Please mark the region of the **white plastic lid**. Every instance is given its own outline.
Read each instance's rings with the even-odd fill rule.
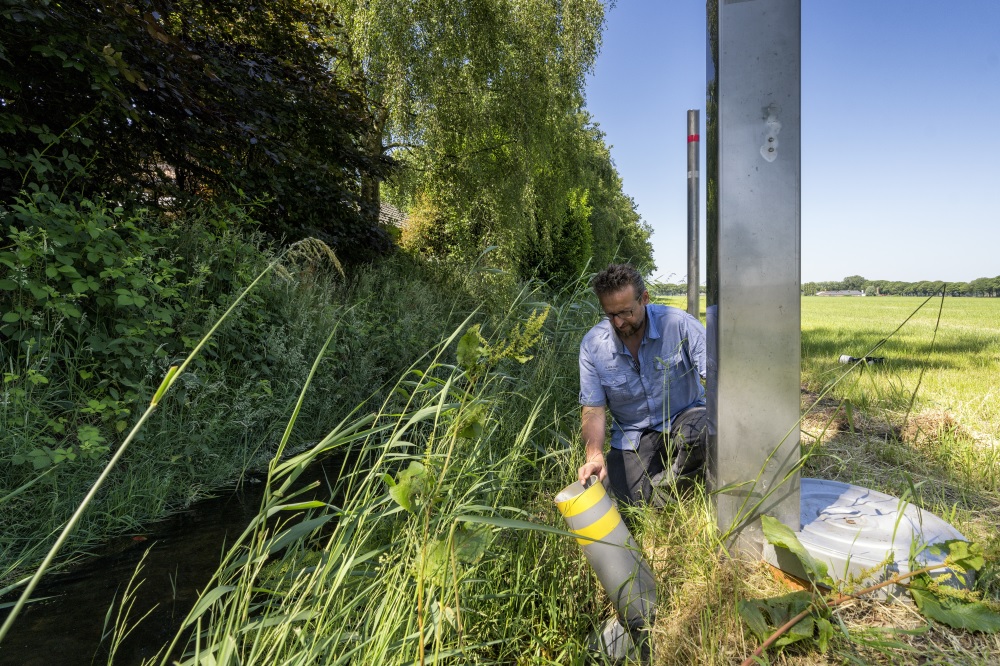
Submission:
[[[915,554],[914,560],[923,566],[944,561],[944,555],[930,552],[928,545],[956,539],[965,540],[964,536],[948,523],[934,514],[892,496],[862,487],[834,481],[809,478],[801,478],[801,530],[795,534],[812,557],[826,563],[832,578],[842,580],[850,576],[857,576],[883,562],[891,555],[891,563],[887,568],[888,575],[908,572],[911,553]],[[787,571],[788,557],[777,557],[772,546],[766,544],[764,558]],[[885,578],[884,572],[868,577],[872,582]]]

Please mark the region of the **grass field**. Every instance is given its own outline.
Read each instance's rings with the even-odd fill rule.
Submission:
[[[806,298],[802,299],[802,450],[810,452],[802,475],[853,483],[904,498],[948,520],[968,538],[984,546],[988,563],[980,573],[979,585],[986,599],[1000,600],[1000,425],[1000,299],[879,297],[875,298]],[[647,552],[664,553],[657,568],[676,595],[695,585],[709,602],[685,595],[658,624],[664,638],[660,645],[664,663],[681,663],[695,653],[697,663],[726,663],[725,654],[743,653],[739,638],[723,641],[718,651],[708,651],[704,645],[664,652],[663,647],[691,643],[690,633],[701,629],[705,615],[719,620],[734,612],[725,599],[727,594],[767,596],[783,592],[767,570],[746,561],[731,569],[705,553],[681,555],[702,533],[695,508],[683,507],[667,520],[651,517]],[[907,663],[994,664],[1000,660],[1000,643],[995,635],[959,632],[925,621],[905,606],[866,601],[839,615],[852,639],[834,644],[828,655],[789,652],[776,663]],[[840,355],[883,357],[880,364],[840,364]],[[684,297],[665,300],[676,307],[687,307]],[[738,634],[744,630],[735,620],[730,630]],[[727,578],[742,575],[744,587]],[[677,561],[692,562],[678,570]],[[707,540],[694,549],[708,548]]]
[[[857,483],[901,496],[913,484],[923,506],[952,521],[965,535],[998,551],[997,528],[1000,517],[1000,388],[1000,300],[967,298],[925,299],[901,297],[869,298],[809,298],[803,299],[802,316],[803,409],[813,408],[802,420],[803,445],[818,444],[806,468],[808,475]],[[840,365],[841,355],[884,357],[884,364]],[[822,400],[818,396],[834,384]]]
[[[941,298],[895,297],[849,298],[806,297],[802,299],[802,375],[804,388],[817,393],[850,369],[838,363],[841,355],[884,357],[884,365],[868,367],[869,373],[850,371],[834,393],[863,405],[906,410],[915,393],[917,411],[936,410],[948,413],[966,431],[985,441],[996,441],[1000,433],[1000,298],[945,298],[942,306]],[[659,300],[675,307],[686,309],[686,297],[674,296]]]
[[[871,393],[894,407],[905,406],[915,391],[919,410],[939,410],[951,414],[958,424],[980,439],[996,441],[1000,426],[1000,299],[968,298],[925,299],[908,297],[844,298],[807,297],[802,300],[802,339],[803,379],[809,389],[816,391],[845,369],[837,363],[841,354],[857,357],[871,355],[886,358],[885,366],[871,366],[871,373],[858,373],[845,395],[861,400]]]

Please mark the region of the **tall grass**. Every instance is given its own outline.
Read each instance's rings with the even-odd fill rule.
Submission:
[[[554,521],[552,498],[572,473],[575,452],[569,446],[575,425],[575,350],[580,330],[594,313],[581,314],[580,302],[549,310],[544,344],[528,350],[532,326],[540,324],[538,295],[526,290],[503,312],[479,322],[486,339],[460,327],[401,377],[387,400],[341,424],[311,449],[274,464],[260,518],[226,556],[209,591],[187,619],[195,634],[183,663],[315,663],[512,663],[523,659],[537,663],[584,663],[586,632],[600,614],[603,601],[574,542],[532,530],[511,531],[508,527]],[[316,458],[337,450],[347,461],[326,502],[297,503],[284,495],[292,479]],[[530,350],[534,358],[521,365]]]
[[[595,308],[580,290],[545,303],[553,306],[536,357],[522,366],[508,358],[485,372],[462,362],[461,341],[471,319],[403,375],[385,402],[365,404],[313,448],[274,465],[261,515],[225,559],[171,650],[165,649],[157,663],[166,664],[172,654],[184,664],[492,663],[591,664],[586,635],[612,612],[573,540],[557,533],[560,522],[550,499],[571,478],[581,456],[577,439],[576,348],[581,335],[598,317]],[[756,645],[737,615],[738,599],[780,594],[784,590],[763,564],[724,556],[710,497],[699,492],[661,511],[636,510],[639,537],[658,578],[659,606],[653,633],[655,664],[729,664],[745,657]],[[991,637],[970,640],[876,602],[861,602],[834,615],[840,629],[826,657],[799,646],[772,657],[775,663],[914,663],[927,658],[953,663],[985,664],[1000,645]],[[334,451],[343,453],[347,462],[326,501],[299,503],[285,494],[292,477],[316,458]],[[539,295],[527,291],[494,318],[480,318],[496,349],[539,303]],[[891,390],[877,390],[869,402],[857,401],[855,425],[906,403]],[[809,357],[804,380],[812,383],[811,362],[825,363],[823,373],[846,368]],[[835,453],[814,449],[813,473]],[[829,401],[840,409],[857,388]],[[996,582],[986,581],[985,590],[998,597]],[[885,479],[870,479],[877,488],[893,485]],[[948,438],[937,437],[935,449],[946,448]],[[962,521],[961,509],[945,516]],[[912,451],[901,456],[918,466]],[[859,429],[840,434],[857,438]]]
[[[469,301],[426,296],[428,282],[442,288],[437,293],[477,293],[481,276],[437,278],[407,284],[377,270],[357,277],[352,308],[331,305],[323,340],[297,360],[299,398],[283,398],[281,427],[274,426],[269,440],[247,442],[254,456],[270,455],[268,490],[259,516],[222,559],[219,569],[173,642],[151,663],[216,664],[412,663],[588,664],[587,635],[613,612],[574,541],[563,533],[551,498],[572,479],[583,455],[578,440],[577,351],[580,338],[600,314],[582,285],[552,297],[530,285],[518,291],[508,284],[474,314]],[[907,439],[895,417],[905,415],[919,375],[891,363],[892,339],[881,347],[887,364],[849,369],[835,361],[841,353],[863,355],[911,313],[886,315],[883,326],[870,327],[879,313],[865,310],[825,331],[810,329],[807,298],[803,318],[803,380],[806,388],[823,389],[832,378],[848,373],[819,406],[807,391],[804,402],[816,419],[802,423],[808,475],[856,482],[899,495],[902,487],[917,489],[916,501],[945,517],[987,546],[991,564],[980,577],[989,598],[1000,598],[995,525],[996,487],[988,485],[990,458],[954,445],[969,439],[957,428],[925,429],[921,437]],[[653,632],[654,664],[731,664],[746,657],[756,645],[736,613],[739,599],[779,594],[785,590],[762,563],[729,558],[720,544],[710,496],[699,492],[660,511],[636,511],[637,536],[657,574],[659,605]],[[1000,647],[995,637],[969,636],[929,624],[911,612],[865,602],[837,611],[838,632],[826,657],[799,646],[772,657],[774,663],[917,663],[924,658],[946,663],[987,663]],[[343,469],[321,500],[305,500],[292,488],[294,479],[317,458],[340,455]],[[931,367],[924,375],[916,412],[935,407]],[[387,323],[395,321],[436,333],[434,345],[407,336]],[[529,351],[527,329],[548,306],[542,339]],[[910,356],[929,355],[932,327],[911,341]],[[947,452],[968,451],[970,465],[957,465]],[[290,308],[288,317],[311,318]],[[830,311],[817,320],[834,321]]]
[[[292,261],[285,257],[278,273],[263,282],[223,325],[196,364],[178,378],[174,394],[155,413],[94,500],[94,508],[84,514],[58,562],[94,548],[113,534],[141,530],[142,526],[241,479],[247,470],[264,468],[273,455],[298,392],[324,339],[339,322],[336,350],[325,357],[307,399],[291,447],[299,448],[317,440],[357,405],[390,389],[396,378],[417,357],[465,317],[475,304],[450,282],[453,278],[400,257],[375,266],[355,268],[345,277],[321,261]],[[74,368],[52,363],[53,355],[43,351],[20,359],[4,357],[5,382],[0,386],[0,424],[8,460],[41,447],[49,422],[97,419],[110,449],[105,455],[67,459],[36,470],[31,463],[0,466],[0,587],[13,586],[40,560],[125,435],[108,422],[83,412],[94,397],[93,387]],[[145,382],[134,402],[145,406],[168,367],[184,357],[149,358]],[[51,342],[64,347],[59,357],[86,359],[85,342],[57,336]],[[252,252],[252,246],[233,240],[233,245],[215,248],[221,254]],[[188,264],[210,263],[197,248],[188,248]],[[124,423],[139,416],[128,408],[125,415],[114,416]],[[261,268],[270,255],[260,253]],[[222,311],[208,308],[210,317]]]

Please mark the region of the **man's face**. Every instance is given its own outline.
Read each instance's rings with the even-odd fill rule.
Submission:
[[[644,290],[637,298],[633,286],[626,286],[620,290],[599,298],[602,309],[614,328],[622,338],[628,338],[641,330],[645,319],[645,306],[649,301],[648,292]]]

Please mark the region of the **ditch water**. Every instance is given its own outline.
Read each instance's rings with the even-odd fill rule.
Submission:
[[[146,533],[118,537],[104,546],[98,555],[63,572],[47,575],[33,593],[36,601],[25,606],[0,646],[0,666],[99,666],[108,663],[111,637],[101,635],[112,631],[120,601],[145,552],[145,560],[132,588],[140,582],[129,617],[129,627],[149,612],[117,649],[114,660],[115,666],[139,665],[170,642],[217,567],[226,546],[239,536],[258,512],[265,487],[259,478],[249,480],[236,490],[220,491],[218,496],[195,503],[188,510],[151,525]],[[330,459],[314,466],[300,477],[299,483],[321,482],[314,495],[329,498],[326,473],[339,473],[341,460]],[[16,601],[19,590],[0,600],[0,602]]]

